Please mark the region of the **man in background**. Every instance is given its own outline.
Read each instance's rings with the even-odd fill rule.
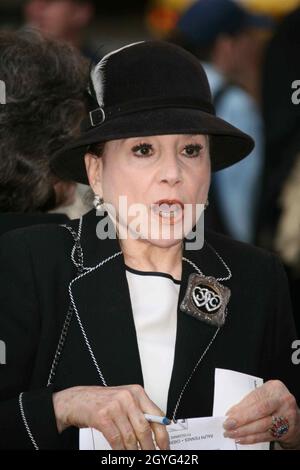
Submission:
[[[260,108],[260,80],[261,66],[266,39],[265,29],[269,30],[272,24],[268,17],[251,14],[231,0],[198,0],[181,17],[174,32],[169,38],[192,52],[202,61],[207,73],[214,99],[217,114],[253,137],[256,144],[254,151],[245,159],[230,168],[216,173],[213,178],[210,207],[207,213],[206,222],[215,229],[220,230],[239,240],[250,242],[254,241],[256,215],[263,163],[263,129]]]

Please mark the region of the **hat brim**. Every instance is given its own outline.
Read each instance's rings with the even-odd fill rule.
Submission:
[[[227,122],[213,115],[197,109],[167,108],[133,113],[106,121],[102,124],[87,131],[78,138],[58,152],[54,157],[51,164],[52,170],[61,178],[89,185],[85,166],[84,157],[90,144],[134,137],[142,137],[154,135],[189,134],[207,134],[212,136],[210,153],[211,159],[212,171],[221,170],[239,161],[248,155],[254,149],[254,142],[252,138]]]

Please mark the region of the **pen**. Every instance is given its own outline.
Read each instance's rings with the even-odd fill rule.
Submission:
[[[149,422],[156,423],[160,424],[167,425],[171,424],[171,420],[170,420],[166,417],[156,416],[148,414],[144,414],[145,419]]]

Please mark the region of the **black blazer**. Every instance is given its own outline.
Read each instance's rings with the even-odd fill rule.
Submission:
[[[73,315],[62,354],[57,369],[53,385],[47,387],[47,380],[70,300],[68,289],[69,284],[78,274],[71,258],[74,241],[67,229],[57,225],[47,225],[18,230],[7,234],[0,239],[0,338],[7,344],[7,365],[0,365],[0,448],[33,448],[19,405],[19,393],[23,392],[23,411],[32,435],[40,449],[78,447],[78,430],[74,428],[58,435],[52,403],[52,392],[76,385],[94,385],[102,383],[84,339],[77,317]],[[231,297],[226,321],[186,388],[176,418],[207,416],[212,414],[215,367],[225,368],[259,376],[266,379],[281,379],[299,399],[299,368],[291,363],[291,344],[296,336],[291,313],[286,281],[282,268],[274,256],[261,250],[214,233],[207,233],[205,246],[199,251],[188,251],[183,254],[199,266],[204,274],[219,277],[226,276],[225,268],[209,245],[213,246],[230,266],[232,278],[225,283],[231,290]],[[100,262],[121,250],[117,240],[99,240],[96,236],[96,225],[99,220],[92,211],[83,217],[81,235],[84,267],[95,267],[72,284],[72,292],[77,311],[98,364],[108,385],[143,384],[143,378],[123,256],[119,255],[100,267]],[[215,333],[216,329],[178,310],[177,331],[174,364],[169,391],[167,415],[171,417],[183,386]],[[183,261],[182,279],[179,297],[180,304],[186,289],[188,275],[194,271],[191,265]],[[69,225],[78,231],[78,221],[70,221]]]
[[[55,213],[2,213],[0,216],[0,236],[7,232],[13,230],[34,225],[41,224],[55,223],[60,224],[66,223],[69,219],[65,214]]]

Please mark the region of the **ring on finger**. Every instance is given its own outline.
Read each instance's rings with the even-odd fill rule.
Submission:
[[[269,427],[269,431],[273,437],[277,440],[279,439],[288,432],[289,428],[289,422],[287,418],[282,416],[272,416],[272,425],[270,429]]]

